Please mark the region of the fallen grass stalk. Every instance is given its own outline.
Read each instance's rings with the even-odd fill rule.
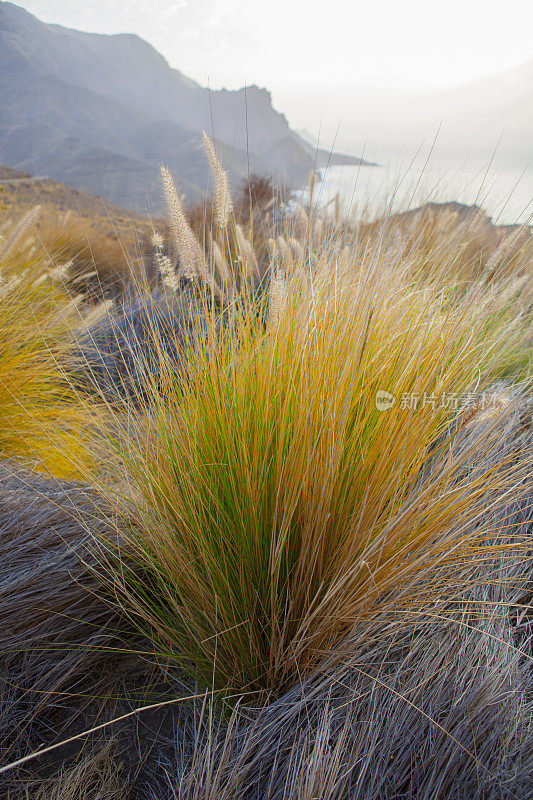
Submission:
[[[172,704],[190,701],[201,698],[204,694],[196,694],[188,697],[180,698],[176,698],[166,701],[162,701],[143,706],[92,727],[61,741],[32,753],[30,753],[4,766],[0,766],[0,774],[15,769],[36,758],[40,757],[68,744],[91,735],[105,728],[146,711]]]

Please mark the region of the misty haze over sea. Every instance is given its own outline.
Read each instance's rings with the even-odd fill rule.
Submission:
[[[446,202],[455,201],[468,205],[478,204],[499,224],[531,224],[533,209],[533,168],[520,160],[496,156],[492,161],[476,158],[464,159],[434,154],[429,157],[423,153],[410,157],[383,152],[375,155],[377,166],[330,166],[319,171],[321,180],[316,189],[316,195],[320,203],[330,203],[338,191],[343,209],[356,214],[363,212],[376,216],[388,210],[400,211],[421,205],[426,202]]]

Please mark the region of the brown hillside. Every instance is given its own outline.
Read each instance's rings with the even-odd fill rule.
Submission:
[[[36,262],[46,258],[56,265],[72,261],[71,272],[77,290],[88,291],[96,300],[125,286],[132,273],[138,273],[141,268],[142,243],[152,228],[149,217],[125,209],[98,196],[72,188],[51,178],[37,179],[7,167],[0,166],[0,224],[7,229],[37,204],[41,207],[41,211],[18,256],[22,263]],[[83,280],[82,275],[91,275],[90,286]]]

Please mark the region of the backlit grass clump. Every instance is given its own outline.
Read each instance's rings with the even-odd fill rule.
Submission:
[[[107,575],[126,613],[154,640],[157,653],[178,663],[205,684],[241,692],[284,689],[332,659],[342,659],[354,641],[373,640],[392,625],[411,624],[436,603],[445,608],[476,580],[476,567],[517,542],[502,540],[501,526],[490,526],[483,515],[490,503],[509,502],[528,468],[517,459],[483,466],[474,447],[455,448],[463,424],[458,401],[470,403],[467,417],[516,350],[523,334],[523,317],[502,304],[499,286],[477,280],[450,295],[441,271],[415,284],[409,261],[394,260],[379,245],[359,259],[359,251],[325,236],[311,249],[306,227],[307,248],[278,238],[262,292],[234,294],[246,276],[253,278],[253,255],[235,231],[223,176],[217,182],[222,195],[218,235],[226,245],[227,283],[221,283],[186,222],[167,172],[165,176],[182,268],[188,263],[200,289],[188,313],[199,320],[175,350],[183,354],[172,363],[163,358],[158,379],[147,380],[145,404],[114,419],[102,438],[114,478],[106,489],[122,514],[124,550],[134,565],[117,570],[112,552],[106,554]],[[378,402],[384,392],[392,405],[383,409]],[[492,449],[489,425],[484,446]]]
[[[66,292],[63,285],[63,267],[48,263],[48,269],[29,255],[25,265],[12,257],[20,238],[34,223],[38,209],[33,209],[0,242],[0,458],[14,458],[24,462],[29,467],[58,476],[69,476],[75,473],[74,460],[85,463],[86,452],[84,448],[80,399],[68,382],[61,362],[69,347],[72,323],[77,319],[76,303]]]

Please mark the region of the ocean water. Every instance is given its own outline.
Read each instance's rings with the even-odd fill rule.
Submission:
[[[533,224],[533,167],[517,160],[496,158],[491,162],[479,159],[455,160],[432,156],[428,159],[393,156],[377,156],[380,166],[330,167],[320,171],[321,180],[316,184],[315,195],[320,204],[327,204],[338,194],[343,208],[347,213],[364,214],[372,218],[391,211],[400,211],[416,207],[426,202],[440,202],[455,201],[470,205],[477,204],[485,210],[496,224]]]

